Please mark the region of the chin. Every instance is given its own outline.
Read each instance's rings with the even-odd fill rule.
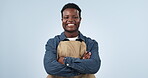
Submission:
[[[65,30],[66,32],[73,33],[79,31],[77,30]]]

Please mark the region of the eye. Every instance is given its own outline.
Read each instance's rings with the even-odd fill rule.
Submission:
[[[63,17],[63,19],[68,19],[70,17]]]
[[[74,19],[78,19],[78,17],[73,17]]]

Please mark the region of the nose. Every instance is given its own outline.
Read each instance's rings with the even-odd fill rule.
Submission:
[[[68,22],[74,22],[74,20],[71,16],[68,20]]]

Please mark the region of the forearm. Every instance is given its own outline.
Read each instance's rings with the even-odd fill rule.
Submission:
[[[51,75],[63,76],[66,77],[70,76],[74,76],[78,75],[78,72],[77,72],[73,69],[64,65],[59,63],[58,61],[57,63],[57,59],[55,57],[51,57],[47,54],[45,54],[44,59],[44,66],[47,73]]]
[[[66,77],[70,76],[74,76],[78,74],[77,72],[70,68],[64,65],[57,63],[53,61],[52,63],[44,63],[45,69],[47,73],[51,75],[62,76]]]
[[[100,60],[90,59],[83,59],[68,57],[66,57],[65,64],[66,65],[69,67],[70,67],[76,70],[80,73],[85,74],[94,74],[99,70],[101,62]]]

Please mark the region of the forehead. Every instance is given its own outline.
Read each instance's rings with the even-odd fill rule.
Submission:
[[[68,8],[63,11],[63,15],[75,15],[79,14],[79,11],[76,9],[72,8]]]

